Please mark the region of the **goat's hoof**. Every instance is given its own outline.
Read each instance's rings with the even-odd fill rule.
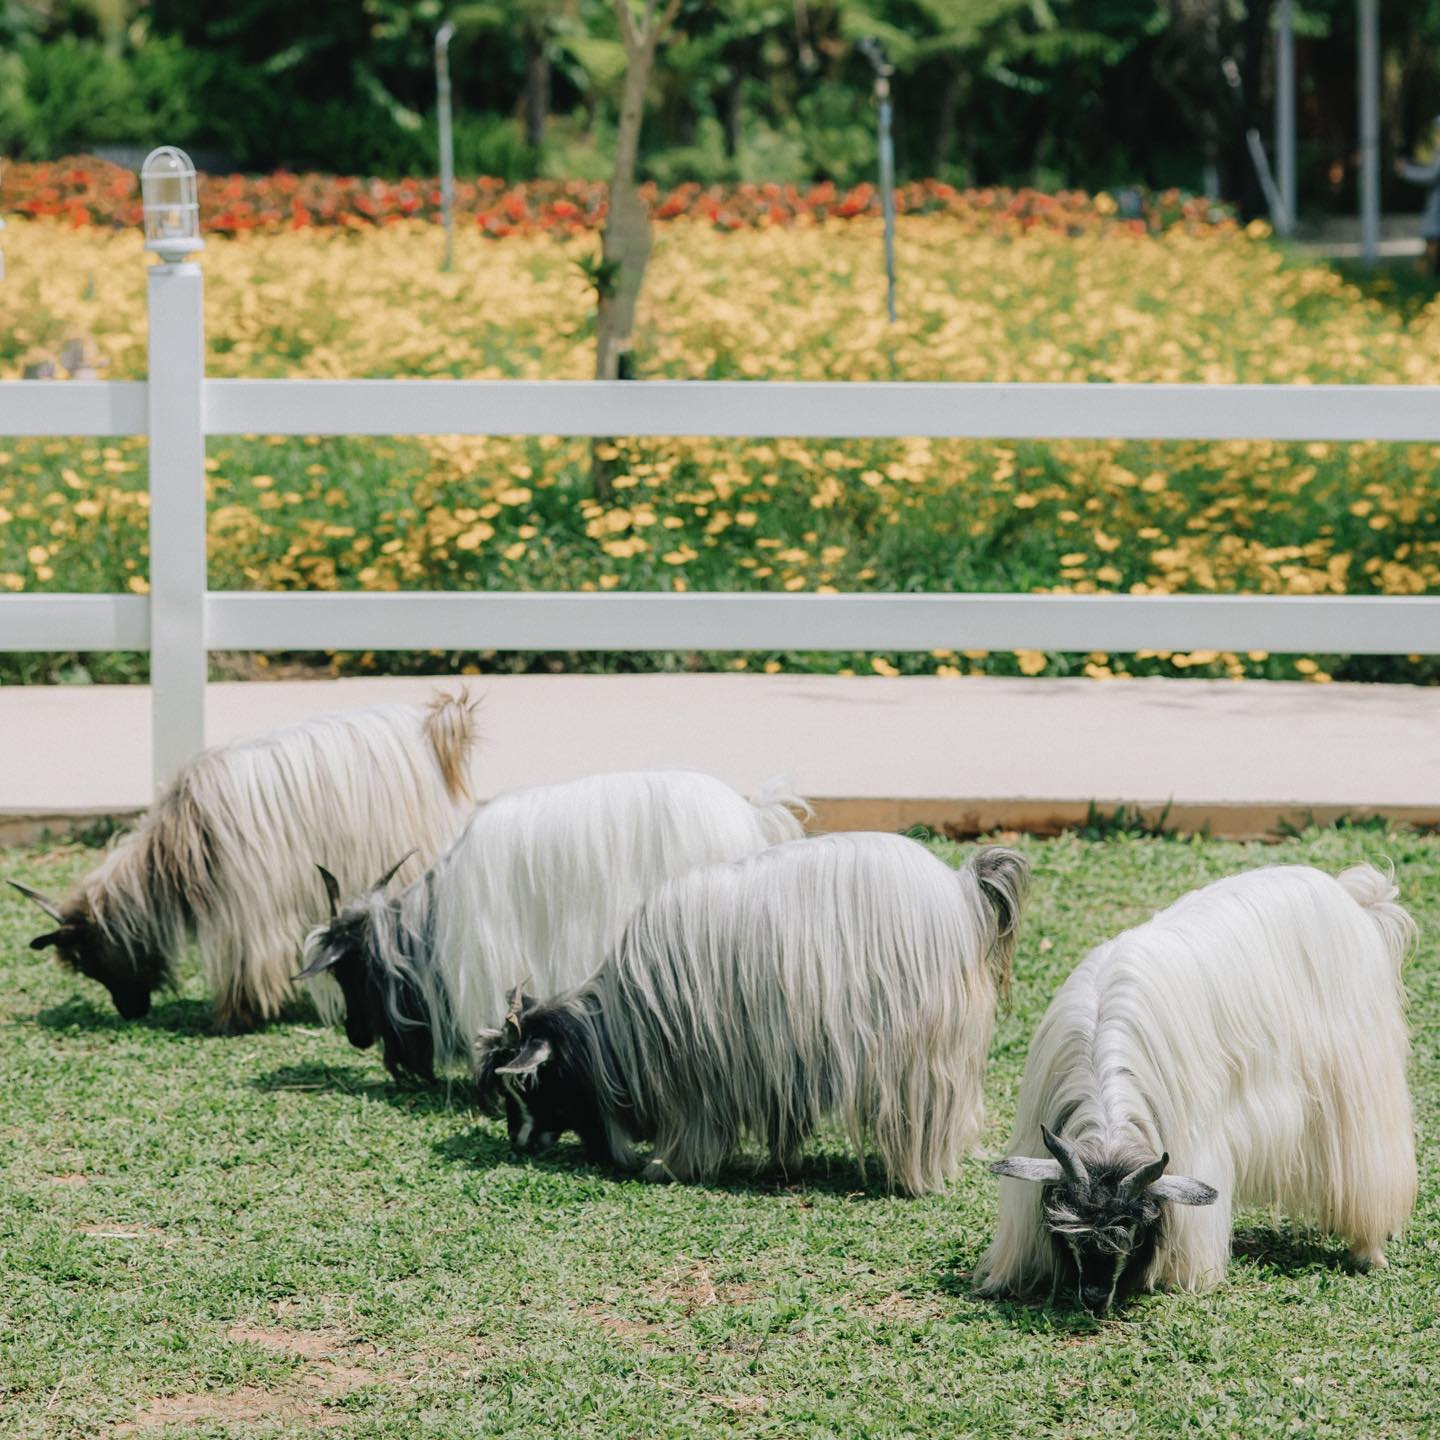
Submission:
[[[641,1180],[647,1183],[670,1183],[674,1181],[675,1177],[664,1160],[660,1158],[653,1158],[644,1167],[641,1172]]]

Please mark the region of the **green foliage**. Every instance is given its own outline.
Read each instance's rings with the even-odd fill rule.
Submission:
[[[501,1126],[433,1093],[390,1086],[373,1052],[359,1053],[303,1010],[255,1035],[216,1040],[193,969],[141,1024],[119,1022],[97,988],[27,950],[39,912],[0,885],[0,1076],[6,1143],[0,1150],[0,1246],[6,1259],[0,1433],[21,1440],[117,1435],[348,1440],[533,1440],[726,1436],[1113,1440],[1116,1435],[1415,1440],[1435,1434],[1436,1263],[1440,1250],[1440,1147],[1421,1145],[1419,1204],[1380,1273],[1353,1274],[1337,1242],[1258,1211],[1239,1214],[1228,1283],[1207,1294],[1148,1296],[1114,1321],[972,1298],[968,1275],[994,1228],[997,1185],[984,1163],[1005,1145],[1030,1036],[1056,988],[1088,948],[1212,878],[1267,863],[1310,863],[1330,871],[1389,855],[1423,937],[1406,975],[1415,1052],[1410,1070],[1419,1136],[1436,1135],[1440,1111],[1440,838],[1319,832],[1275,846],[1019,839],[1036,872],[1014,966],[1013,1004],[998,1022],[985,1083],[989,1122],[978,1151],[946,1193],[913,1201],[882,1194],[831,1133],[817,1137],[790,1178],[733,1168],[714,1186],[647,1185],[586,1166],[572,1141],[535,1163],[512,1159]],[[67,846],[3,850],[0,873],[57,892],[97,862],[96,853]],[[968,848],[940,841],[935,849],[955,863]]]
[[[807,0],[687,0],[653,82],[642,155],[643,173],[663,183],[874,178],[873,75],[855,45],[876,37],[893,62],[898,175],[978,183],[1199,188],[1207,134],[1229,198],[1259,204],[1243,134],[1247,123],[1269,129],[1272,0],[1241,6],[1175,6],[1156,0]],[[451,49],[460,172],[600,179],[608,175],[624,56],[611,0],[367,0],[307,7],[284,0],[6,0],[0,7],[0,146],[41,159],[90,143],[164,138],[215,150],[244,170],[289,166],[391,174],[435,172],[433,36],[442,18],[458,27]],[[1308,0],[1297,6],[1297,28],[1306,38],[1302,78],[1302,193],[1308,205],[1351,203],[1354,0]],[[1402,151],[1440,106],[1440,5],[1385,4],[1386,147]],[[1245,90],[1239,103],[1219,75],[1221,53],[1240,64]]]

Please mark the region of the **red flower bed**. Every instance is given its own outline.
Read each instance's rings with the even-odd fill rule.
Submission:
[[[198,186],[203,230],[224,233],[328,227],[365,228],[413,218],[437,221],[440,215],[439,183],[429,179],[386,180],[322,174],[278,172],[267,176],[201,175]],[[1198,229],[1231,222],[1223,208],[1174,190],[1159,192],[1125,191],[1120,197],[997,188],[961,190],[937,181],[918,181],[897,188],[897,210],[903,214],[949,213],[982,229],[1041,229],[1076,234],[1098,228],[1154,233],[1176,225]],[[656,220],[696,219],[725,230],[833,221],[880,213],[880,194],[868,183],[843,192],[829,182],[803,187],[777,184],[722,186],[681,185],[665,193],[649,184],[641,192]],[[138,180],[135,173],[90,156],[53,162],[8,166],[0,186],[0,209],[25,215],[57,217],[76,225],[139,226],[142,218]],[[494,236],[541,231],[565,233],[597,229],[606,217],[607,186],[591,182],[536,181],[515,185],[487,177],[456,182],[456,219]]]

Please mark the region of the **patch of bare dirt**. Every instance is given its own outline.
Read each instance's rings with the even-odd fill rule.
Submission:
[[[132,1420],[115,1428],[115,1437],[176,1425],[248,1420],[269,1423],[302,1420],[311,1428],[324,1428],[341,1423],[344,1417],[326,1404],[366,1384],[391,1376],[352,1362],[377,1358],[376,1348],[371,1344],[353,1341],[340,1330],[304,1331],[282,1326],[236,1325],[227,1330],[227,1338],[236,1344],[252,1344],[273,1353],[291,1355],[303,1360],[304,1366],[278,1389],[252,1385],[224,1393],[197,1393],[157,1398],[144,1406]]]
[[[765,1413],[769,1408],[770,1403],[765,1397],[742,1395],[730,1396],[711,1395],[704,1397],[712,1404],[737,1414],[752,1415]]]
[[[752,1287],[728,1282],[716,1283],[704,1262],[696,1262],[674,1279],[653,1288],[651,1293],[654,1297],[679,1302],[688,1314],[709,1306],[745,1304],[755,1299],[756,1293]]]
[[[63,1172],[45,1177],[51,1184],[61,1186],[81,1186],[91,1184],[91,1177],[80,1172]]]
[[[879,1299],[852,1297],[848,1303],[850,1309],[861,1314],[888,1319],[909,1320],[936,1318],[945,1312],[937,1300],[926,1301],[895,1290]]]
[[[112,1433],[118,1437],[169,1426],[238,1421],[279,1422],[302,1420],[311,1428],[322,1429],[343,1423],[344,1416],[317,1403],[294,1395],[279,1393],[248,1385],[240,1390],[223,1393],[201,1393],[158,1398],[150,1402],[130,1421],[117,1426]]]
[[[97,1224],[76,1227],[76,1232],[98,1239],[117,1240],[129,1240],[163,1236],[164,1232],[156,1227],[144,1225],[134,1226]]]

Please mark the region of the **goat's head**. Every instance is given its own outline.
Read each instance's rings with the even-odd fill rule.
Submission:
[[[1140,1287],[1159,1243],[1167,1204],[1202,1206],[1216,1202],[1217,1190],[1193,1178],[1165,1173],[1169,1155],[1152,1158],[1130,1154],[1081,1154],[1079,1147],[1042,1126],[1042,1138],[1050,1158],[1010,1156],[991,1165],[993,1173],[1043,1184],[1042,1212],[1054,1252],[1057,1295],[1066,1294],[1091,1313],[1102,1314]]]
[[[148,947],[131,947],[97,923],[86,901],[81,900],[62,904],[14,880],[8,883],[32,901],[55,923],[57,927],[30,940],[30,948],[38,951],[54,945],[58,959],[68,969],[104,985],[121,1017],[130,1021],[144,1017],[150,1011],[153,992],[171,978],[168,957]]]
[[[515,986],[509,998],[508,1013],[501,1029],[482,1032],[476,1041],[475,1074],[477,1101],[482,1111],[497,1116],[503,1107],[513,1150],[522,1155],[539,1155],[549,1150],[566,1130],[577,1130],[587,1140],[594,1127],[594,1087],[576,1060],[583,1047],[577,1045],[572,1031],[578,1022],[560,1007],[543,1005],[524,993],[523,983]]]
[[[383,906],[383,891],[405,860],[394,866],[364,895],[342,904],[340,886],[332,873],[317,865],[331,911],[331,920],[311,933],[305,947],[306,966],[296,978],[307,981],[328,974],[338,983],[344,1000],[346,1035],[353,1047],[366,1050],[380,1040],[386,1067],[395,1079],[409,1076],[429,1081],[434,1079],[434,1041],[424,1000],[409,974],[387,974],[376,941],[377,906]]]

